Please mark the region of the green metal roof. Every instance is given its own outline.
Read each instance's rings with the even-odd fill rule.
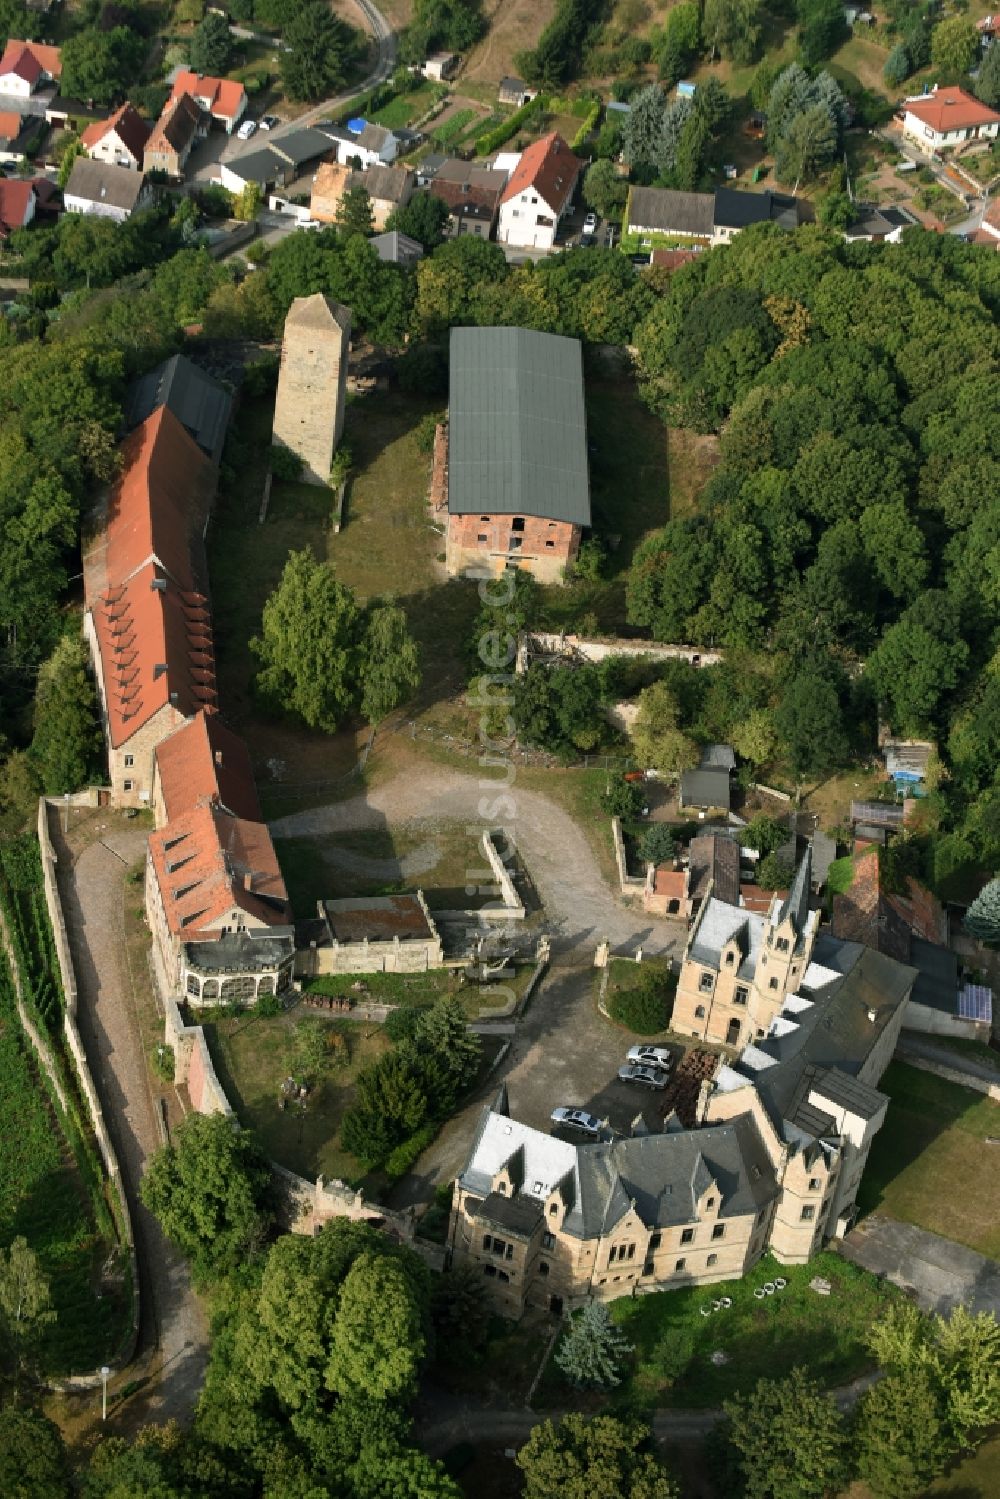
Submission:
[[[590,526],[590,505],[581,344],[579,340],[518,328],[454,328],[450,340],[449,512],[523,515]]]

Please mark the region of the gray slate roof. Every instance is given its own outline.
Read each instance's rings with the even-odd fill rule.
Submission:
[[[682,773],[680,780],[680,805],[706,808],[716,807],[728,810],[730,806],[730,773],[726,768],[712,767],[686,771]]]
[[[630,191],[628,217],[630,227],[666,232],[675,232],[710,237],[713,231],[714,199],[712,193],[695,193],[634,186]]]
[[[84,157],[78,157],[74,164],[64,192],[65,199],[71,197],[94,203],[102,203],[131,212],[134,208],[143,188],[145,180],[143,173]]]
[[[799,201],[793,196],[775,193],[769,190],[759,193],[721,187],[716,190],[714,197],[714,222],[716,226],[737,229],[741,229],[758,222],[774,222],[783,228],[795,229],[800,221]]]
[[[167,406],[208,456],[217,464],[221,456],[232,405],[231,397],[218,383],[183,355],[175,355],[132,383],[126,395],[125,424],[129,430],[139,425],[161,406]]]
[[[688,850],[690,874],[690,898],[696,902],[705,898],[710,880],[713,883],[713,897],[736,908],[740,903],[740,849],[738,843],[726,834],[705,834],[692,839]]]
[[[590,501],[581,345],[578,340],[518,328],[454,328],[450,342],[449,455],[449,513],[521,514],[584,526],[590,525]]]
[[[418,241],[394,229],[373,237],[369,242],[383,262],[401,265],[411,265],[425,256],[424,248]]]

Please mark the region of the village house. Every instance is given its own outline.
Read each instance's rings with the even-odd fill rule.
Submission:
[[[858,203],[855,207],[853,219],[843,231],[844,239],[849,243],[858,241],[899,244],[907,227],[920,226],[920,220],[905,207],[892,205],[881,207]]]
[[[793,196],[766,190],[760,193],[753,193],[731,188],[718,188],[714,195],[712,245],[729,243],[742,230],[756,223],[774,223],[784,229],[793,230],[808,219],[808,211],[804,203]]]
[[[17,111],[0,111],[0,162],[9,163],[16,163],[33,152],[44,129],[43,120],[36,114],[22,114]]]
[[[498,93],[498,102],[504,106],[511,106],[516,109],[522,107],[536,97],[538,90],[528,86],[522,79],[511,76],[505,76],[500,82]]]
[[[124,222],[133,213],[151,205],[153,198],[153,189],[143,173],[86,157],[77,157],[64,190],[64,204],[66,211]]]
[[[316,127],[326,134],[339,163],[362,170],[370,166],[389,165],[395,160],[398,152],[398,142],[392,131],[382,126],[361,120],[349,122],[346,127],[323,123]]]
[[[1000,134],[1000,114],[986,106],[965,90],[957,86],[943,87],[935,86],[929,94],[908,99],[900,106],[903,136],[925,152],[936,153],[947,147],[958,146],[975,139],[997,139]]]
[[[415,185],[415,174],[410,170],[401,166],[373,166],[353,176],[348,186],[361,186],[368,193],[373,216],[373,227],[376,232],[382,232],[390,215],[398,209],[405,207],[412,197]]]
[[[551,249],[554,245],[559,223],[569,208],[583,164],[572,152],[558,133],[551,133],[526,148],[504,189],[500,206],[497,235],[501,242],[524,248]]]
[[[435,81],[446,81],[452,78],[458,70],[461,60],[460,54],[445,52],[438,52],[428,56],[423,65],[422,71],[425,78]]]
[[[626,217],[626,233],[651,241],[657,236],[678,237],[698,241],[707,246],[711,241],[714,223],[714,196],[710,193],[687,192],[632,186],[629,190]]]
[[[32,222],[36,212],[37,196],[33,184],[29,181],[0,178],[0,241],[6,241],[14,230],[25,227]]]
[[[60,47],[35,42],[9,38],[0,59],[0,94],[20,98],[28,98],[38,89],[59,79],[62,69]]]
[[[498,575],[508,567],[524,569],[543,582],[560,582],[579,550],[583,529],[590,525],[590,500],[581,344],[576,340],[518,328],[452,328],[450,340],[450,388],[447,444],[436,445],[432,484],[442,498],[447,495],[446,567],[451,575]]]
[[[222,126],[228,135],[232,133],[245,113],[248,101],[244,86],[237,81],[200,75],[190,70],[181,70],[173,80],[171,99],[176,100],[185,94],[190,95],[201,108],[210,116],[212,121]]]
[[[769,1251],[784,1264],[806,1263],[826,1239],[847,1233],[856,1215],[856,1197],[873,1139],[884,1119],[889,1099],[876,1087],[893,1053],[914,976],[913,969],[858,945],[817,936],[817,916],[808,909],[811,878],[808,853],[784,902],[776,898],[766,918],[708,897],[691,929],[677,990],[672,1029],[740,1048],[731,1061],[721,1059],[700,1091],[692,1129],[671,1113],[655,1133],[639,1115],[629,1136],[574,1145],[512,1120],[505,1088],[483,1114],[466,1163],[455,1182],[448,1239],[454,1262],[479,1267],[499,1310],[514,1317],[530,1306],[561,1312],[586,1301],[738,1278]]]
[[[92,655],[108,749],[111,796],[115,805],[149,806],[153,787],[153,754],[158,744],[202,707],[214,707],[216,699],[214,659],[201,539],[215,485],[215,469],[172,412],[162,405],[122,443],[122,468],[95,516],[94,537],[84,548],[85,632]]]
[[[227,727],[217,712],[202,707],[180,728],[155,748],[151,803],[156,827],[161,828],[203,801],[217,804],[230,814],[245,821],[263,821],[248,750],[244,740]]]
[[[168,100],[144,148],[143,163],[146,172],[158,170],[175,179],[183,177],[187,162],[195,145],[208,132],[209,116],[189,94],[181,93]]]
[[[319,164],[313,179],[310,201],[310,218],[319,223],[332,224],[337,221],[340,203],[354,174],[353,169],[339,162],[326,161]]]
[[[220,164],[220,179],[223,186],[237,195],[250,183],[255,183],[263,190],[286,187],[297,179],[305,167],[330,155],[333,144],[323,131],[313,128],[304,128],[290,132],[252,151],[242,153],[231,162]]]
[[[97,161],[134,170],[143,170],[144,154],[150,135],[150,128],[130,103],[126,102],[107,119],[91,124],[82,133],[81,142],[88,156]]]
[[[430,193],[445,203],[449,212],[448,235],[455,238],[468,234],[483,239],[492,238],[507,178],[506,173],[472,163],[448,159],[437,165],[429,184]]]

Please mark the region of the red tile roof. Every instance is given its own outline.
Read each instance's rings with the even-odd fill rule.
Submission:
[[[206,596],[177,588],[154,561],[141,568],[124,586],[112,587],[91,606],[94,627],[100,650],[109,736],[114,747],[120,747],[161,710],[171,705],[181,717],[189,717],[203,707],[214,707],[217,699],[210,614]]]
[[[237,81],[201,75],[189,70],[182,70],[174,79],[172,99],[186,93],[197,99],[206,99],[211,113],[217,119],[232,120],[240,110],[244,97],[244,86]]]
[[[686,893],[687,873],[664,865],[656,868],[654,876],[654,893],[672,899],[683,899]]]
[[[184,592],[197,592],[201,584],[191,558],[198,545],[215,483],[211,462],[166,405],[153,412],[121,445],[122,468],[110,491],[98,541],[88,549],[84,560],[85,592],[88,604],[111,588],[125,584],[137,570],[151,560]]]
[[[1000,121],[1000,115],[959,87],[937,88],[935,92],[919,99],[906,101],[902,107],[905,112],[914,116],[936,133],[943,134],[959,129],[971,128]]]
[[[848,890],[833,897],[832,929],[834,936],[841,940],[858,942],[901,962],[908,962],[910,951],[910,932],[907,923],[883,895],[880,886],[880,864],[878,847],[872,847],[856,859],[852,883]]]
[[[61,49],[55,46],[9,38],[0,61],[0,75],[12,73],[33,84],[44,72],[56,80],[61,74]]]
[[[203,108],[188,94],[182,93],[168,100],[146,143],[146,149],[152,152],[180,152],[186,148],[198,129],[204,114]]]
[[[16,111],[0,111],[0,138],[9,141],[15,141],[22,130],[22,115]]]
[[[123,144],[135,160],[141,163],[143,151],[150,134],[149,128],[128,100],[106,120],[93,123],[82,132],[81,141],[85,149],[89,150],[96,145],[110,132],[116,131]]]
[[[29,206],[35,196],[31,182],[0,179],[0,238],[5,238],[12,230],[23,227],[28,220]]]
[[[215,802],[239,818],[254,821],[263,821],[248,752],[244,741],[223,724],[218,714],[203,709],[156,748],[155,757],[167,819],[172,822],[201,801]]]
[[[561,213],[573,192],[582,164],[558,133],[553,132],[525,149],[503,192],[502,202],[506,203],[524,191],[533,188],[555,214]]]
[[[220,925],[235,908],[245,916],[247,926],[285,925],[291,920],[287,894],[270,836],[264,823],[241,819],[208,801],[203,801],[149,837],[149,854],[171,934],[186,941],[221,937]]]

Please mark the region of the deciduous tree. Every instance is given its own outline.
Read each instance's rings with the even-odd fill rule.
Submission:
[[[0,1492],[8,1499],[69,1499],[73,1492],[69,1463],[59,1428],[40,1411],[29,1406],[10,1403],[0,1410]]]
[[[30,754],[46,794],[60,794],[78,789],[91,779],[97,767],[102,746],[102,736],[96,694],[88,668],[86,650],[81,637],[69,635],[63,637],[53,654],[40,669],[34,707],[34,732]]]
[[[228,66],[232,50],[232,38],[227,19],[216,11],[210,11],[196,28],[192,35],[189,53],[190,66],[198,73],[216,76],[224,75]]]
[[[823,1499],[828,1493],[837,1492],[848,1474],[848,1451],[844,1423],[833,1399],[799,1367],[782,1380],[760,1380],[749,1395],[731,1398],[724,1406],[729,1420],[725,1438],[736,1453],[747,1499]]]
[[[904,1374],[889,1374],[863,1395],[856,1410],[854,1433],[859,1473],[877,1494],[890,1499],[905,1499],[924,1492],[933,1479],[941,1473],[955,1449],[942,1418],[941,1398],[927,1369],[917,1367]]]
[[[44,1328],[54,1322],[56,1315],[51,1306],[51,1294],[47,1278],[42,1270],[37,1256],[23,1236],[16,1236],[7,1251],[0,1249],[0,1342],[7,1361],[16,1378],[23,1367],[34,1362],[33,1351]]]
[[[954,14],[938,22],[931,34],[930,50],[932,64],[948,74],[957,76],[968,73],[974,62],[979,51],[979,34],[973,21],[965,15]]]
[[[349,1397],[359,1395],[387,1401],[405,1400],[414,1392],[418,1371],[426,1352],[423,1311],[411,1280],[395,1259],[364,1253],[355,1261],[341,1288],[326,1378],[329,1388]]]
[[[525,1475],[525,1499],[627,1499],[678,1499],[680,1489],[653,1450],[648,1428],[638,1422],[607,1415],[591,1417],[571,1413],[557,1424],[547,1420],[536,1426],[515,1460]]]
[[[309,727],[333,733],[355,705],[360,666],[359,647],[361,612],[351,589],[337,582],[332,566],[317,559],[309,548],[290,553],[278,586],[264,605],[261,634],[249,643],[263,666],[256,679],[257,690],[274,712],[288,711],[300,717]]]
[[[361,183],[347,188],[336,207],[336,223],[343,233],[369,236],[373,232],[374,220],[370,195]]]
[[[662,776],[673,777],[698,763],[699,752],[696,743],[679,727],[679,706],[675,696],[665,682],[656,682],[641,692],[638,701],[638,713],[632,733],[636,756],[644,768],[655,768]]]

